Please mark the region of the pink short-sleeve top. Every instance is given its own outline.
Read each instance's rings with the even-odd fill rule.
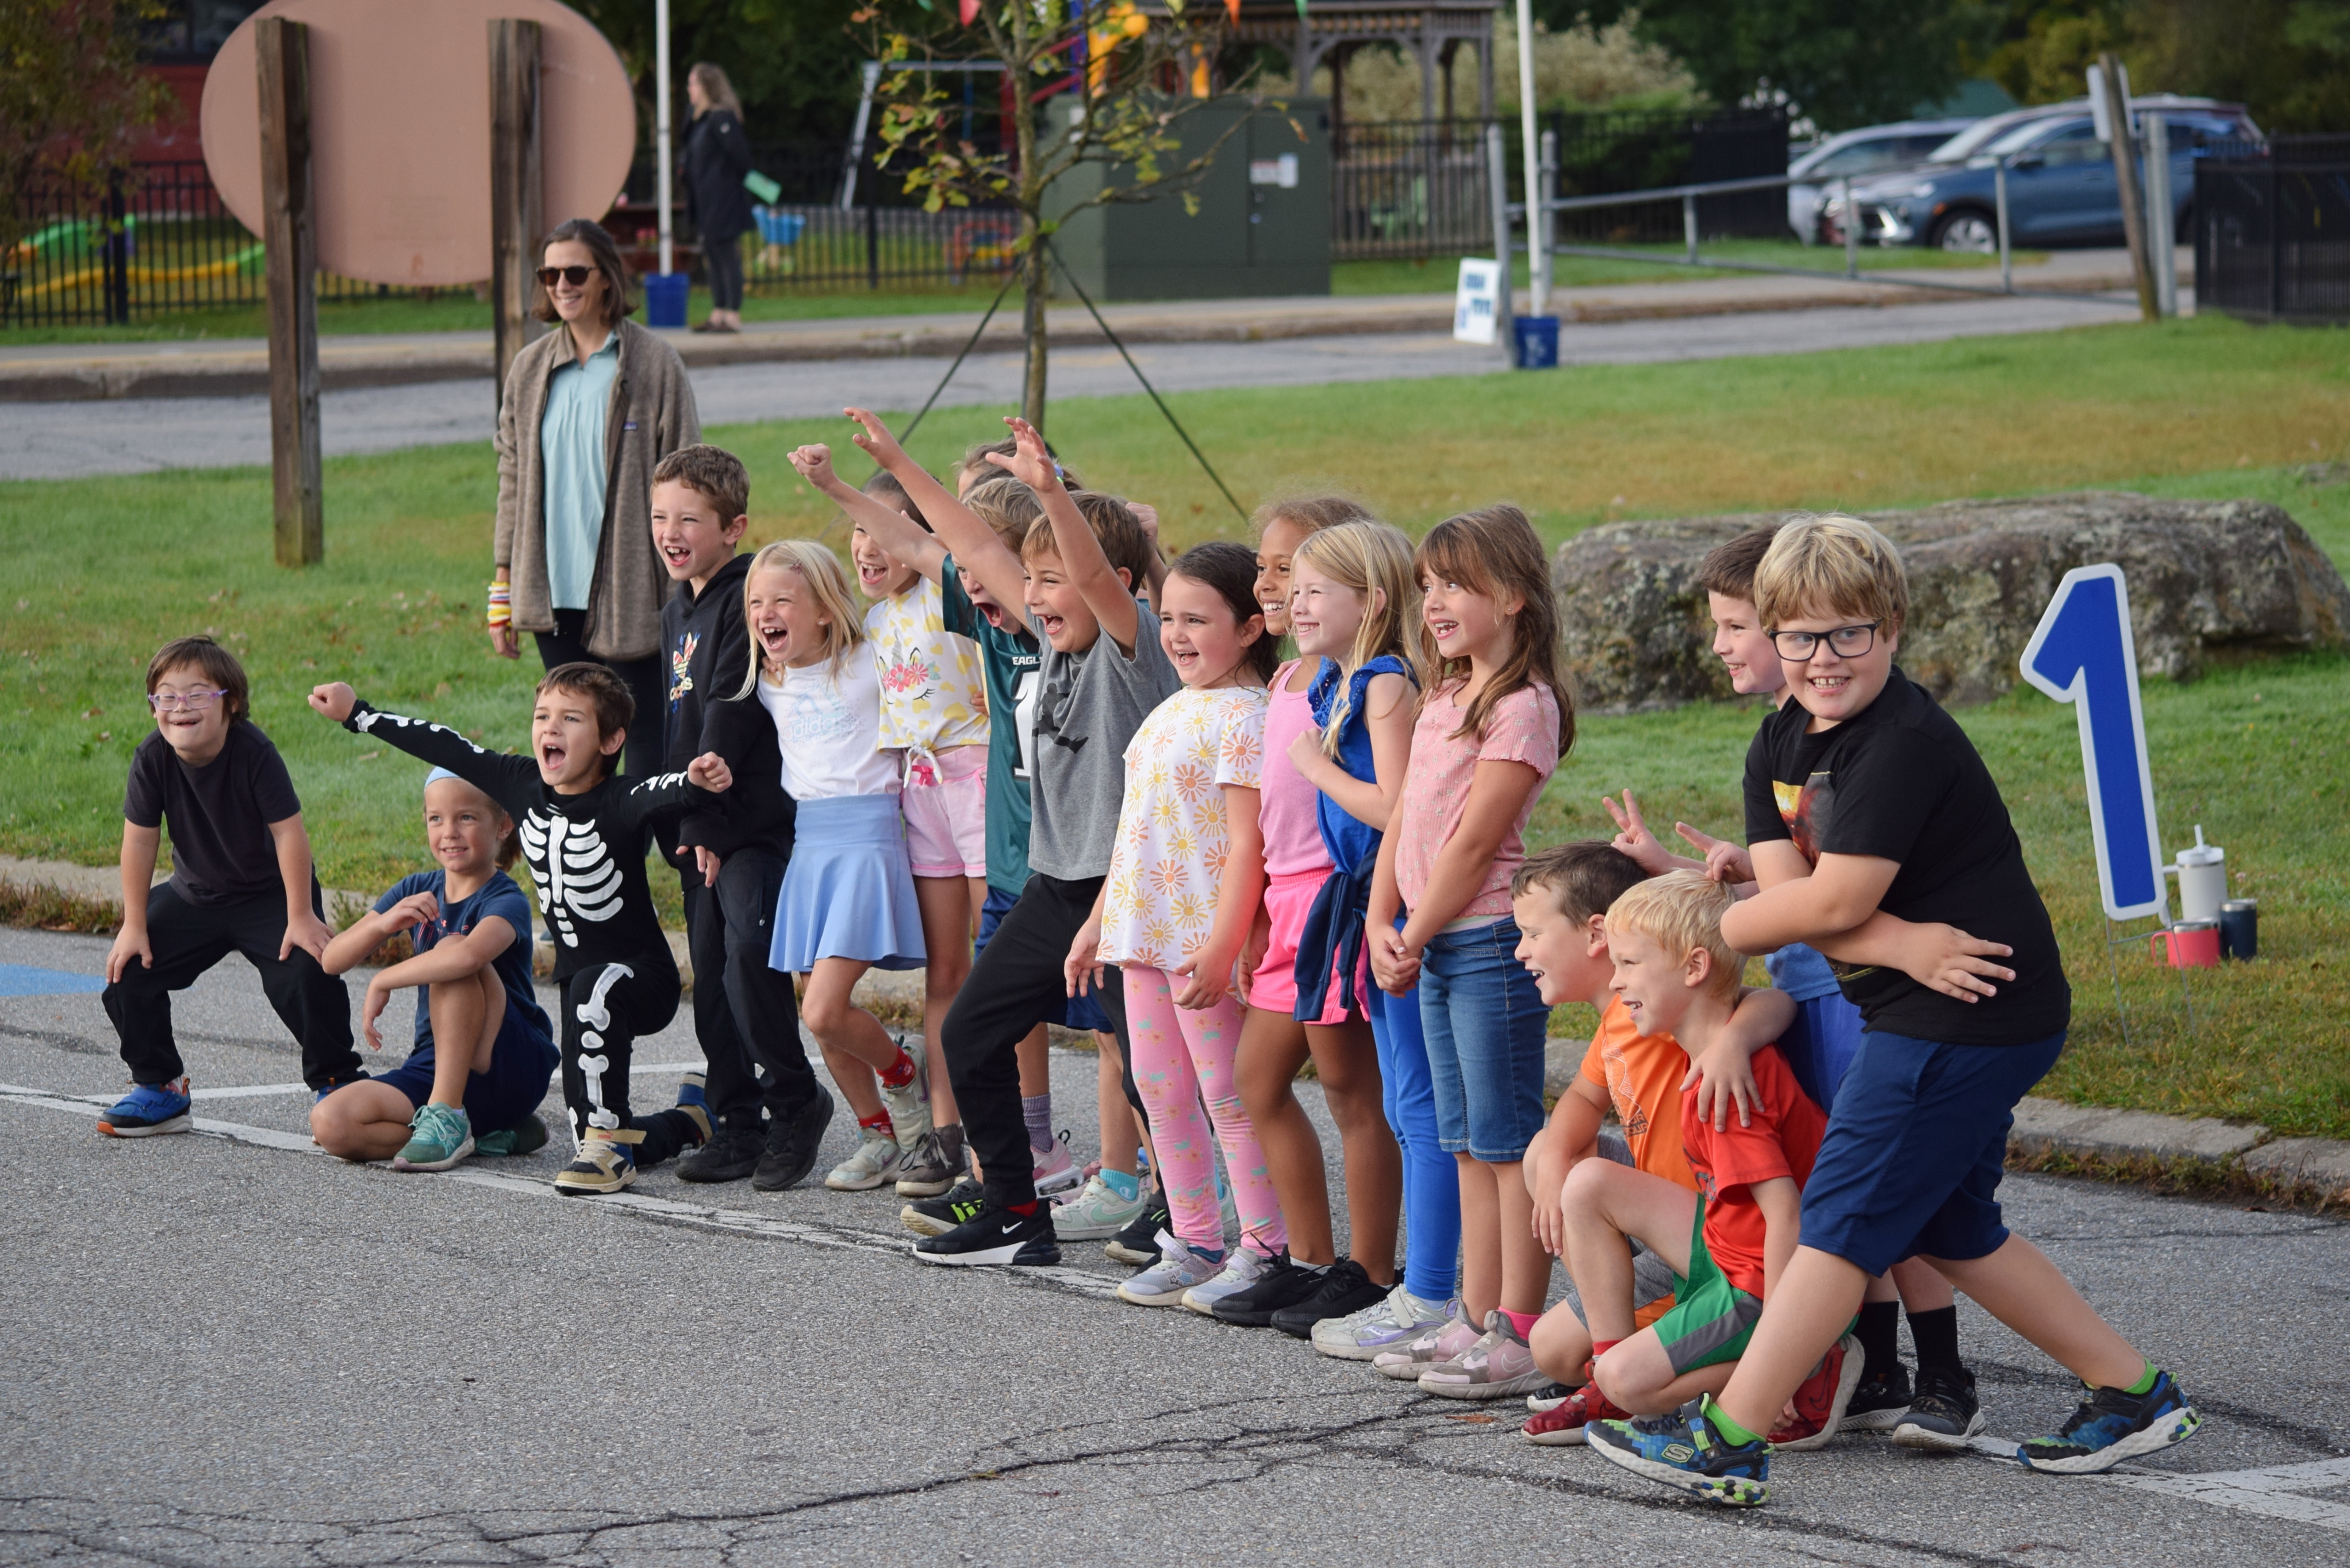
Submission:
[[[1430,692],[1416,722],[1406,782],[1399,802],[1396,869],[1399,891],[1408,909],[1418,909],[1440,850],[1460,826],[1478,763],[1485,761],[1518,762],[1535,770],[1537,785],[1527,793],[1476,897],[1453,918],[1482,919],[1509,915],[1511,877],[1525,858],[1523,831],[1544,785],[1557,766],[1561,713],[1555,693],[1540,684],[1508,694],[1494,704],[1483,735],[1456,735],[1466,711],[1455,701],[1461,683],[1456,680]]]
[[[1260,815],[1267,874],[1275,877],[1329,870],[1333,864],[1316,825],[1318,790],[1300,774],[1289,758],[1295,738],[1315,729],[1308,691],[1290,691],[1289,685],[1301,661],[1292,661],[1276,671],[1269,685],[1269,704],[1264,720]]]

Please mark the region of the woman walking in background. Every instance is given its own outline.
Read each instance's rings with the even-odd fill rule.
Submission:
[[[687,90],[693,114],[682,153],[682,181],[689,219],[697,226],[712,303],[708,318],[693,331],[733,332],[740,329],[744,279],[740,238],[754,226],[743,179],[753,167],[746,136],[741,122],[741,105],[722,67],[698,62],[688,72]]]

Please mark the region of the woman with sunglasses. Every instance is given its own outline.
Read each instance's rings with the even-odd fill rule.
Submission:
[[[518,632],[532,632],[546,669],[585,659],[605,664],[624,680],[635,699],[638,720],[629,725],[624,772],[641,777],[658,771],[663,753],[660,610],[671,585],[650,535],[650,474],[662,457],[701,439],[695,400],[682,362],[660,337],[627,318],[635,308],[618,246],[598,223],[575,218],[551,231],[542,249],[536,317],[560,326],[518,352],[503,386],[496,439],[499,481],[487,628],[495,653],[518,657]]]

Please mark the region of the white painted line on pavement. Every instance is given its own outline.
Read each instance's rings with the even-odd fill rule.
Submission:
[[[258,1097],[280,1095],[312,1093],[309,1086],[303,1082],[192,1088],[190,1097],[197,1101]],[[632,1063],[630,1076],[703,1070],[704,1064],[698,1062],[681,1063]],[[109,1106],[120,1096],[114,1095],[62,1096],[76,1100],[85,1100],[101,1106]]]
[[[2298,1494],[2303,1490],[2350,1483],[2350,1459],[2334,1459],[2227,1472],[2184,1474],[2136,1469],[2112,1472],[2100,1479],[2128,1488],[2190,1500],[2227,1509],[2350,1533],[2350,1505]]]

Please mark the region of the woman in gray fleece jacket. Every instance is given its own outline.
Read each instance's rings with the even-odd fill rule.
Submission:
[[[635,309],[618,247],[594,220],[573,219],[551,231],[543,247],[537,317],[560,325],[517,353],[504,386],[495,442],[499,476],[488,630],[495,653],[518,658],[520,632],[533,633],[546,668],[584,659],[605,664],[624,679],[636,699],[637,715],[629,731],[624,771],[639,778],[659,771],[665,693],[659,666],[660,607],[671,586],[650,537],[650,476],[661,457],[701,438],[694,397],[682,363],[666,341],[626,317]]]

